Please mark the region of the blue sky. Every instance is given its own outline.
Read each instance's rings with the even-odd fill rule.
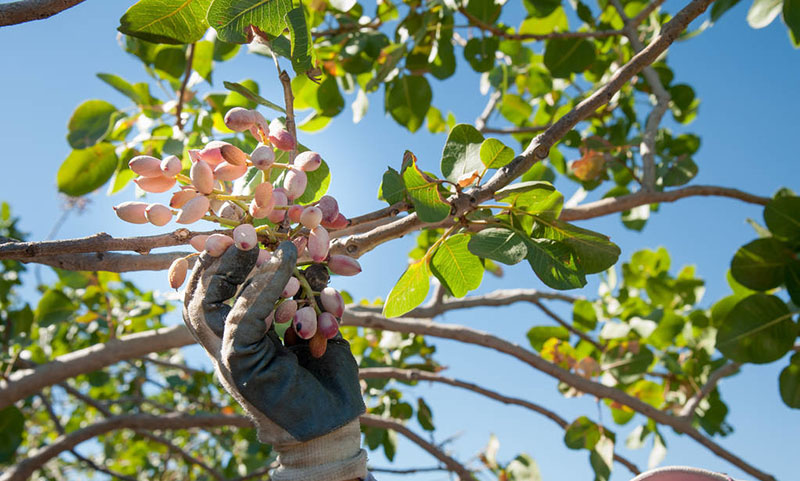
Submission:
[[[126,100],[95,77],[95,72],[113,72],[132,82],[148,80],[137,61],[117,47],[115,26],[131,0],[90,0],[52,19],[0,29],[0,139],[4,148],[0,200],[8,201],[32,240],[44,240],[60,213],[61,200],[55,190],[55,172],[70,150],[65,140],[67,120],[75,107],[88,98],[106,99],[120,108],[129,106]],[[676,127],[667,114],[667,127],[699,134],[704,141],[696,159],[701,171],[694,183],[736,187],[767,196],[783,185],[800,192],[797,134],[800,130],[800,62],[779,19],[763,30],[751,30],[744,21],[748,6],[741,3],[701,36],[673,45],[668,58],[678,81],[692,85],[702,101],[696,122],[687,127]],[[608,234],[623,250],[622,260],[640,248],[668,247],[674,271],[685,264],[696,264],[698,275],[707,280],[706,306],[728,293],[724,275],[735,249],[755,237],[745,218],[761,219],[761,209],[729,199],[693,198],[662,206],[642,233],[623,229],[616,215],[579,224]],[[545,480],[591,479],[587,452],[566,450],[559,427],[520,408],[506,407],[450,387],[419,385],[410,396],[423,396],[433,408],[437,442],[456,435],[447,447],[461,460],[473,459],[493,432],[501,439],[500,460],[507,460],[524,450],[537,460]],[[303,134],[300,140],[322,153],[334,171],[331,189],[346,215],[352,216],[383,206],[376,198],[378,182],[387,165],[399,166],[404,149],[412,150],[428,170],[437,170],[445,137],[421,131],[412,136],[383,114],[381,93],[370,95],[370,111],[358,126],[351,123],[349,107],[327,130],[313,135]],[[777,377],[784,361],[765,366],[746,366],[739,375],[723,383],[722,394],[731,411],[728,420],[737,431],[719,443],[782,480],[796,479],[797,434],[800,430],[800,411],[787,409],[778,398]],[[450,367],[447,375],[470,380],[508,395],[531,399],[551,407],[568,420],[583,415],[599,420],[595,402],[587,397],[566,400],[559,395],[552,380],[501,354],[448,341],[437,341],[439,361]],[[336,280],[336,285],[360,297],[384,297],[405,268],[405,254],[414,242],[409,236],[362,257],[364,272],[359,277]],[[165,229],[125,224],[115,217],[110,206],[134,198],[131,186],[112,199],[96,192],[83,216],[71,216],[58,235],[62,238],[86,236],[102,230],[116,236],[153,234]],[[524,334],[531,325],[548,323],[532,306],[515,306],[510,308],[451,313],[440,320],[480,328],[527,346]],[[459,122],[472,122],[486,103],[478,91],[478,76],[461,62],[456,77],[444,82],[433,81],[434,104],[443,111],[452,110]],[[216,71],[214,90],[222,91],[221,81],[255,78],[262,84],[261,94],[278,102],[280,97],[273,64],[258,56],[241,55]],[[665,429],[669,452],[663,464],[690,464],[728,472],[745,480],[750,478],[690,440]],[[507,269],[503,280],[487,276],[479,293],[503,287],[543,287],[525,265]],[[404,441],[397,456],[398,466],[431,466],[432,457]],[[164,274],[135,274],[134,279],[165,292],[168,288]],[[643,467],[647,464],[648,449],[622,452]],[[422,481],[448,479],[443,472],[413,476]],[[613,428],[622,441],[636,423]],[[197,349],[188,349],[191,363],[204,363]],[[628,473],[619,467],[611,478],[616,481],[629,479]],[[372,455],[374,465],[388,466],[379,451]],[[682,3],[669,0],[665,11],[676,13]],[[24,291],[31,302],[37,301],[31,286]],[[559,184],[568,198],[575,187]],[[593,297],[595,283],[582,293]],[[382,474],[379,479],[403,479]]]

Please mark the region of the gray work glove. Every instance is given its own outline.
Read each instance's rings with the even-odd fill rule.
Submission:
[[[360,448],[359,415],[365,411],[358,380],[358,368],[346,341],[339,337],[329,340],[325,354],[316,360],[311,355],[306,341],[287,348],[283,345],[271,325],[268,330],[264,320],[272,310],[296,265],[297,251],[290,241],[279,244],[270,261],[254,269],[259,249],[242,251],[232,245],[221,257],[213,257],[204,252],[199,258],[186,289],[183,316],[187,326],[209,355],[222,384],[251,417],[258,431],[259,441],[274,445],[280,465],[273,477],[275,481],[338,481],[366,477],[366,452]],[[238,293],[232,308],[224,303]]]

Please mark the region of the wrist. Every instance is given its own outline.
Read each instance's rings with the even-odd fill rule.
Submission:
[[[367,477],[366,465],[367,453],[360,447],[361,435],[358,419],[353,421],[330,433],[306,442],[274,445],[278,455],[279,467],[271,478],[275,481],[340,481],[359,480]]]

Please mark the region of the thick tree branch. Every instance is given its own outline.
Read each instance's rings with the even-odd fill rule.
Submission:
[[[570,221],[590,219],[628,210],[643,205],[658,203],[673,202],[683,198],[694,196],[716,196],[732,198],[759,205],[765,205],[771,200],[768,198],[744,192],[737,189],[714,186],[695,185],[664,192],[649,192],[641,191],[630,195],[612,198],[608,198],[570,208],[563,209],[559,219],[566,221]]]
[[[8,379],[0,380],[0,409],[4,409],[18,400],[23,399],[36,393],[44,387],[62,382],[79,374],[91,372],[123,360],[140,357],[147,354],[185,346],[196,342],[184,324],[161,328],[120,337],[103,344],[98,344],[60,356],[50,362],[31,369],[22,369],[12,372]]]
[[[22,0],[14,2],[7,3],[0,5],[0,26],[14,25],[31,21],[44,19],[52,16],[83,2],[85,0]]]
[[[112,272],[157,271],[166,270],[176,258],[189,256],[192,252],[174,252],[155,254],[121,254],[106,252],[95,252],[83,254],[67,254],[55,256],[43,256],[22,259],[21,262],[42,264],[65,270],[78,271],[105,271]],[[194,263],[196,258],[189,258],[190,268]]]
[[[122,429],[161,430],[171,430],[197,428],[207,429],[216,427],[235,426],[241,428],[252,428],[251,422],[243,416],[170,414],[161,416],[138,414],[137,415],[115,416],[77,430],[59,437],[49,445],[31,452],[28,457],[9,468],[0,477],[0,481],[24,481],[37,469],[44,465],[49,460],[87,440],[111,431]]]
[[[689,420],[693,419],[694,413],[701,401],[715,389],[722,378],[729,376],[738,372],[741,364],[735,362],[731,362],[721,367],[711,374],[708,380],[694,396],[687,402],[679,413],[679,417]]]
[[[486,347],[514,357],[536,369],[569,385],[582,392],[590,394],[602,399],[610,399],[626,406],[658,423],[666,425],[693,438],[719,456],[760,480],[765,481],[776,481],[774,477],[751,465],[738,456],[728,451],[693,428],[689,422],[657,409],[652,406],[617,389],[589,380],[565,370],[518,345],[485,332],[462,326],[449,324],[445,325],[421,319],[389,319],[373,314],[358,314],[346,311],[342,319],[343,324],[387,330],[396,332],[428,335]]]
[[[475,479],[467,468],[457,461],[443,452],[440,448],[425,440],[405,426],[399,421],[370,414],[363,414],[360,419],[362,425],[392,430],[397,431],[442,462],[447,468],[458,476],[461,481],[471,481]],[[1,477],[0,481],[3,481]]]
[[[522,399],[506,396],[482,387],[475,384],[415,369],[406,369],[383,367],[381,368],[364,368],[359,371],[359,378],[364,379],[399,379],[407,381],[427,381],[441,383],[465,389],[482,395],[505,404],[521,406],[544,416],[556,423],[564,430],[571,424],[559,415],[537,404]],[[614,459],[624,465],[635,475],[641,474],[639,468],[624,457],[615,454]]]

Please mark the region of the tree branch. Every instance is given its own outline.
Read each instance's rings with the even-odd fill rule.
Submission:
[[[427,472],[447,471],[448,469],[444,467],[435,466],[433,467],[410,468],[404,469],[384,468],[380,467],[368,467],[368,471],[374,473],[401,474],[413,474]]]
[[[185,72],[184,73],[184,77],[179,90],[176,111],[176,125],[179,130],[183,130],[183,125],[181,117],[185,98],[186,90],[193,66],[195,47],[195,43],[191,43],[188,47]]]
[[[548,129],[552,125],[550,124],[540,126],[522,126],[518,127],[496,128],[486,126],[479,130],[483,133],[490,134],[505,134],[530,133],[536,133],[544,131]]]
[[[24,481],[49,460],[87,440],[114,430],[122,429],[169,430],[234,426],[241,428],[252,428],[251,422],[243,416],[170,414],[159,416],[139,414],[131,415],[115,416],[74,431],[58,438],[50,444],[39,449],[32,451],[27,458],[8,468],[0,477],[0,481]]]
[[[604,347],[585,333],[577,329],[573,326],[562,319],[538,300],[536,300],[531,302],[535,305],[546,315],[573,334],[592,345],[601,353],[604,351]]]
[[[0,5],[0,26],[14,25],[31,21],[44,19],[52,16],[83,2],[85,0],[22,0]]]
[[[658,423],[669,426],[679,432],[687,434],[719,456],[735,465],[744,471],[763,481],[776,481],[774,477],[761,471],[704,436],[683,419],[673,416],[619,390],[584,378],[568,371],[515,344],[485,332],[462,326],[449,324],[445,325],[426,320],[414,319],[390,319],[369,313],[361,314],[345,311],[342,321],[346,325],[388,330],[396,332],[428,335],[486,347],[514,357],[536,369],[569,385],[582,392],[591,394],[602,399],[611,399],[629,407]]]
[[[759,205],[765,205],[771,200],[768,198],[744,192],[737,189],[715,186],[695,185],[664,192],[650,192],[642,191],[624,196],[604,199],[571,208],[564,208],[559,218],[565,221],[570,221],[590,219],[628,210],[638,206],[656,203],[674,202],[680,199],[692,196],[716,196],[732,198]]]
[[[721,367],[715,371],[697,393],[687,402],[679,413],[679,417],[691,421],[697,408],[701,401],[715,389],[722,378],[729,376],[738,372],[741,364],[735,362],[731,362]]]
[[[427,381],[441,383],[461,388],[477,393],[505,404],[520,406],[543,415],[557,424],[564,430],[571,424],[554,412],[537,404],[521,399],[503,395],[472,383],[442,376],[432,373],[415,369],[405,369],[386,367],[380,368],[364,368],[359,371],[359,378],[364,379],[399,379],[407,381]],[[639,468],[624,457],[615,454],[614,459],[624,465],[635,475],[641,474]]]
[[[488,120],[495,108],[498,102],[502,97],[502,93],[499,90],[492,92],[485,107],[479,116],[475,121],[475,128],[481,132],[485,132],[486,124]]]
[[[31,396],[46,386],[59,383],[78,374],[91,372],[123,360],[139,357],[149,353],[163,351],[188,345],[196,342],[185,326],[185,324],[145,331],[120,337],[103,344],[98,344],[60,356],[52,361],[31,369],[22,369],[15,371],[6,379],[0,380],[0,409],[4,409],[18,400]]]
[[[653,67],[648,65],[642,69],[642,73],[652,90],[656,103],[648,116],[640,147],[640,154],[642,158],[643,171],[641,184],[645,190],[653,191],[655,187],[656,174],[655,169],[656,137],[660,123],[669,106],[671,97],[661,82],[658,74]],[[643,44],[639,39],[635,24],[626,15],[623,6],[619,0],[612,0],[612,3],[623,21],[625,26],[623,30],[633,49],[637,53],[643,49]]]
[[[636,17],[632,19],[630,23],[634,28],[641,24],[653,11],[663,4],[665,0],[655,0],[647,5]]]
[[[595,31],[556,32],[545,34],[513,34],[506,31],[491,24],[484,22],[470,13],[464,8],[459,8],[459,12],[463,14],[471,23],[482,30],[490,32],[495,36],[511,40],[541,40],[571,38],[602,38],[621,35],[624,33],[619,30]]]
[[[154,254],[121,254],[106,252],[95,252],[83,254],[67,254],[55,256],[40,256],[32,258],[28,257],[20,260],[21,262],[42,264],[65,270],[80,271],[105,271],[112,272],[157,271],[166,270],[176,258],[189,256],[192,252],[174,252]],[[190,268],[194,264],[196,258],[189,258]]]
[[[447,468],[458,476],[463,481],[471,481],[475,479],[467,468],[454,459],[443,452],[440,448],[425,440],[405,426],[399,421],[370,414],[363,414],[360,418],[361,424],[367,426],[392,430],[397,431],[442,462]],[[1,477],[0,481],[3,481]]]

